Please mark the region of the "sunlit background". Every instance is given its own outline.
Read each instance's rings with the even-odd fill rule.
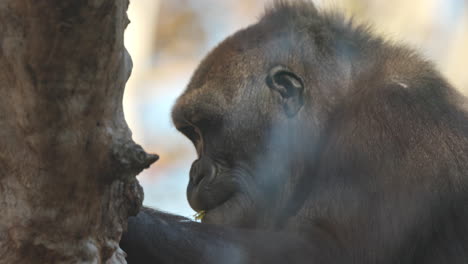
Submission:
[[[184,89],[192,73],[204,55],[220,41],[237,30],[255,22],[261,15],[268,0],[134,0],[130,2],[129,15],[131,22],[126,31],[125,42],[134,62],[133,73],[127,85],[124,101],[124,108],[127,121],[133,132],[134,140],[140,143],[147,151],[160,154],[161,159],[138,177],[145,191],[145,204],[166,211],[191,217],[193,213],[186,200],[185,191],[190,166],[196,155],[194,149],[189,141],[176,131],[170,120],[170,112],[176,98]],[[463,92],[468,91],[468,0],[315,0],[316,5],[321,8],[339,10],[360,22],[366,21],[373,25],[376,33],[384,35],[391,39],[400,41],[420,50],[425,57],[435,61],[439,68],[452,83]]]

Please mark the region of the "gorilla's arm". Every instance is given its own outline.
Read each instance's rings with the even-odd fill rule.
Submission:
[[[311,258],[316,263],[331,263],[331,255],[336,259],[336,254],[332,254],[330,247],[327,243],[325,238],[316,238],[316,241],[321,241],[319,245],[315,245],[297,237],[285,233],[253,231],[206,224],[194,222],[189,219],[160,212],[145,207],[136,217],[130,217],[128,224],[128,231],[123,235],[120,245],[128,255],[127,260],[129,264],[136,263],[176,263],[180,264],[187,263],[202,263],[206,264],[227,263],[310,263]]]

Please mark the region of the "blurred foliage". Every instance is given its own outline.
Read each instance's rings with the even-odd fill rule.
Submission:
[[[154,48],[154,52],[159,55],[166,55],[172,57],[186,58],[186,56],[192,56],[202,49],[205,44],[205,35],[206,33],[201,23],[200,18],[202,14],[198,13],[192,8],[186,4],[184,0],[173,0],[171,1],[162,1],[160,5],[160,11],[156,24],[156,40]]]

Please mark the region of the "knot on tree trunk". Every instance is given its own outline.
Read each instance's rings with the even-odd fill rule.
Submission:
[[[152,163],[156,162],[159,158],[159,156],[155,154],[150,154],[145,152],[141,146],[131,140],[129,141],[119,142],[113,145],[112,151],[112,155],[119,167],[119,170],[123,170],[127,172],[131,173],[131,177],[136,174],[140,172],[144,169],[149,167]],[[123,173],[122,175],[128,175]]]

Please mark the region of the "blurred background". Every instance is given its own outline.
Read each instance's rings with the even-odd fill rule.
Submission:
[[[194,214],[186,201],[185,190],[188,180],[189,167],[197,154],[189,141],[178,132],[171,123],[170,112],[177,96],[182,93],[194,70],[205,54],[219,42],[237,30],[255,22],[261,15],[268,0],[131,0],[128,13],[131,23],[126,30],[125,43],[134,61],[133,73],[127,84],[124,100],[124,110],[127,121],[133,132],[133,139],[142,145],[147,151],[157,153],[161,156],[160,160],[149,169],[140,174],[138,178],[145,191],[145,205],[189,217]],[[404,43],[419,50],[427,58],[432,59],[453,85],[466,94],[468,90],[468,0],[315,0],[314,2],[319,8],[339,10],[358,21],[371,23],[376,33]]]

